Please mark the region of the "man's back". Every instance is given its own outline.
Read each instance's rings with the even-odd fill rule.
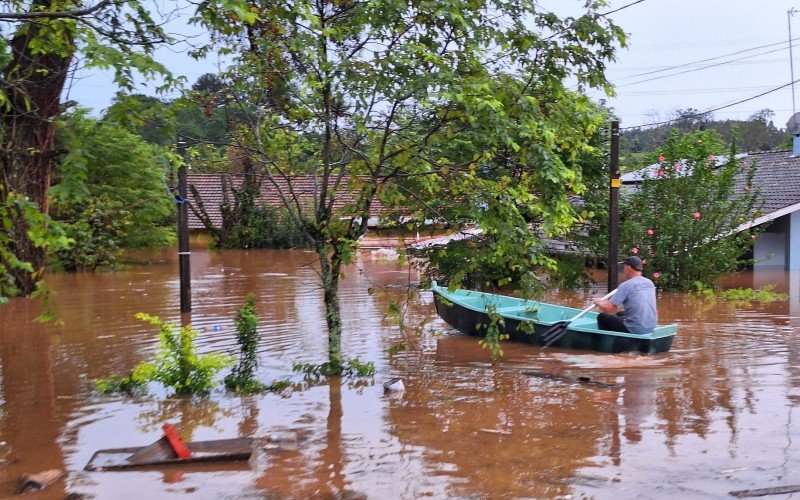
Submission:
[[[621,284],[618,288],[616,293],[610,301],[615,305],[624,307],[625,312],[623,319],[625,325],[632,333],[641,334],[648,334],[656,327],[658,319],[656,305],[656,288],[652,281],[642,276],[638,276],[629,279]]]

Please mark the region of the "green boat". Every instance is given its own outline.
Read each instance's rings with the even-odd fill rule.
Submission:
[[[579,309],[501,295],[465,290],[450,291],[434,282],[431,287],[437,312],[440,317],[455,329],[472,336],[483,336],[490,321],[489,312],[494,312],[504,319],[499,329],[513,340],[543,346],[542,333],[549,327],[560,322],[567,321],[581,313]],[[677,324],[659,326],[649,335],[640,335],[598,329],[596,312],[589,312],[571,323],[563,336],[553,343],[551,347],[597,351],[607,353],[636,352],[651,354],[669,352],[677,330]]]

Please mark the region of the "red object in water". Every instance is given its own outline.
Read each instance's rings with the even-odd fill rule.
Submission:
[[[186,459],[191,457],[191,453],[188,448],[181,439],[176,429],[170,423],[165,423],[162,428],[163,428],[164,434],[173,450],[180,459]]]

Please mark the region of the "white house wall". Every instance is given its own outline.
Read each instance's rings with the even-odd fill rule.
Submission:
[[[773,268],[777,267],[784,268],[786,264],[785,256],[786,240],[786,235],[783,233],[764,232],[759,235],[754,244],[754,256],[755,262],[754,266],[756,269],[763,268]]]

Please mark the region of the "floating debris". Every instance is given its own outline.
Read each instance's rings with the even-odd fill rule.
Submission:
[[[800,485],[790,485],[786,486],[774,487],[769,488],[745,490],[733,491],[729,492],[730,495],[737,497],[752,497],[774,495],[800,492]]]
[[[43,490],[48,486],[61,479],[65,475],[65,471],[57,469],[51,469],[35,474],[25,474],[20,477],[18,481],[18,493],[22,493],[33,490],[39,491]]]
[[[405,387],[402,378],[392,378],[383,384],[384,392],[389,393],[399,393],[404,391]]]

